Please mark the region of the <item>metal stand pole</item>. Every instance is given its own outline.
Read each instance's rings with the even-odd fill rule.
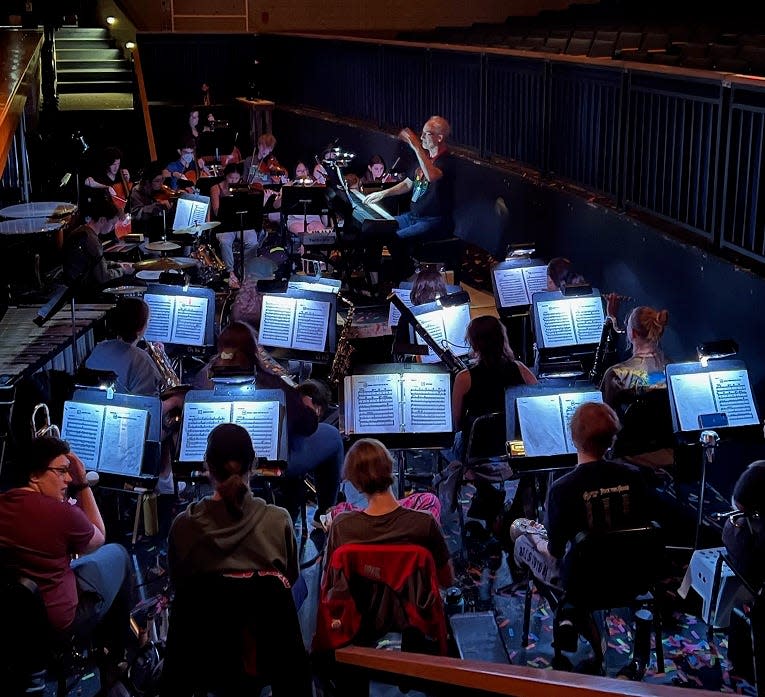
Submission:
[[[699,549],[701,529],[703,522],[703,513],[706,483],[706,474],[707,464],[711,464],[714,460],[715,449],[719,441],[719,436],[715,431],[705,430],[701,432],[699,441],[702,446],[702,468],[700,485],[698,499],[698,511],[694,544],[693,550]]]

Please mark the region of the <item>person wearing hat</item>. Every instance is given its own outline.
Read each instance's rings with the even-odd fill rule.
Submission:
[[[249,477],[256,455],[249,435],[243,427],[227,423],[218,425],[209,434],[205,456],[205,466],[214,487],[213,494],[189,505],[173,522],[169,533],[168,558],[170,578],[175,583],[192,576],[215,572],[230,574],[269,571],[280,573],[291,585],[299,578],[298,550],[290,516],[286,510],[253,496],[249,487]]]
[[[740,476],[734,487],[732,502],[736,510],[726,521],[722,535],[722,541],[735,568],[755,589],[761,586],[765,580],[765,535],[763,530],[762,513],[765,502],[765,460],[758,460],[751,463]]]

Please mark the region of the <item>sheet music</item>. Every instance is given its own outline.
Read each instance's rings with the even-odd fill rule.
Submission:
[[[527,456],[541,456],[565,454],[568,450],[563,428],[559,397],[555,395],[545,395],[536,397],[521,397],[516,400],[517,409],[524,449]]]
[[[530,304],[530,298],[527,289],[522,268],[507,268],[505,269],[494,269],[494,278],[501,307],[514,307]]]
[[[747,370],[729,370],[721,371],[701,372],[670,375],[673,396],[681,431],[692,431],[700,429],[698,415],[722,412],[727,414],[729,426],[741,426],[758,424],[759,420],[752,397]]]
[[[413,306],[411,299],[411,289],[394,288],[391,292],[400,297],[405,306],[411,309]],[[389,305],[389,311],[388,326],[391,327],[395,326],[399,323],[401,315],[400,311],[395,306],[392,302]]]
[[[416,316],[417,320],[423,328],[434,340],[440,346],[444,346],[446,337],[443,313],[443,309],[439,309]],[[429,345],[428,347],[428,354],[419,357],[422,363],[434,363],[439,361],[438,357]],[[420,345],[426,345],[425,340],[418,334],[416,334],[416,342]]]
[[[525,397],[519,397],[516,401],[517,409],[526,456],[550,456],[576,452],[576,448],[571,438],[570,423],[572,415],[580,405],[589,402],[602,402],[602,393],[594,390],[587,392],[566,393]]]
[[[442,310],[448,348],[457,356],[467,355],[470,351],[470,347],[466,339],[467,328],[471,319],[469,302],[461,305],[447,307]]]
[[[576,453],[576,447],[571,438],[571,418],[578,407],[587,402],[594,402],[603,403],[602,392],[593,390],[589,392],[565,393],[559,395],[561,406],[562,423],[566,442],[566,452],[572,453]]]
[[[295,316],[294,337],[291,347],[298,349],[321,351],[325,348],[331,303],[307,299],[297,299],[295,306]]]
[[[452,428],[450,375],[440,373],[409,373],[403,375],[404,431],[414,433],[430,432],[434,433],[451,432]]]
[[[150,308],[150,316],[144,336],[147,341],[158,341],[167,343],[171,342],[171,333],[175,305],[173,296],[145,293],[143,298]]]
[[[703,414],[714,413],[718,411],[712,391],[708,373],[701,372],[697,373],[677,374],[670,375],[671,384],[676,408],[681,431],[688,431],[699,430],[698,415]]]
[[[401,426],[399,395],[399,376],[395,374],[380,374],[376,375],[367,375],[349,376],[345,378],[346,426],[351,425],[350,433],[369,434],[394,433],[400,432]]]
[[[575,331],[577,344],[599,343],[604,322],[604,315],[602,301],[599,296],[572,298],[569,303]]]
[[[536,304],[540,321],[539,331],[541,332],[543,347],[548,348],[575,345],[576,341],[574,330],[573,321],[567,304],[568,300],[562,298],[558,300],[542,301]]]
[[[67,401],[64,405],[63,419],[61,433],[62,438],[68,441],[72,451],[81,459],[88,470],[97,470],[100,454],[103,426],[104,406],[100,405]]]
[[[140,475],[148,424],[148,414],[147,410],[108,405],[104,407],[103,437],[101,448],[101,455],[98,470],[123,475],[136,476]]]
[[[170,343],[174,343],[198,346],[204,344],[208,305],[207,299],[202,297],[180,296],[175,296],[175,312]]]
[[[325,283],[320,283],[309,280],[290,280],[288,283],[288,290],[299,290],[320,292],[324,292],[334,294],[338,294],[340,290],[340,285],[332,285]]]
[[[206,449],[208,435],[218,424],[230,422],[231,412],[231,402],[187,402],[184,406],[180,453],[179,459],[183,462],[203,462]]]
[[[279,459],[278,447],[279,443],[279,409],[280,405],[278,401],[263,401],[259,402],[243,401],[234,401],[232,405],[231,421],[246,429],[250,435],[257,457],[275,461]]]
[[[544,292],[548,290],[547,283],[547,265],[534,266],[524,267],[522,271],[528,294],[530,303],[533,299],[533,294],[539,292]]]
[[[259,334],[260,343],[267,346],[290,348],[292,339],[295,316],[295,298],[270,295],[263,295],[262,310]]]
[[[754,425],[759,423],[759,419],[753,400],[747,370],[710,371],[709,376],[713,393],[718,407],[717,411],[723,412],[727,415],[730,426]]]

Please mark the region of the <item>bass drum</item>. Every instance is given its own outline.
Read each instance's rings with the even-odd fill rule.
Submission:
[[[216,293],[215,298],[215,324],[216,340],[220,334],[230,321],[233,304],[237,294],[235,288],[230,290]]]

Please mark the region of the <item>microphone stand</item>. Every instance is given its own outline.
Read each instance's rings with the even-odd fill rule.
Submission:
[[[467,368],[466,364],[448,348],[444,348],[440,346],[420,323],[410,309],[397,294],[391,293],[387,298],[400,312],[402,317],[412,325],[415,331],[436,354],[440,360],[444,363],[451,372],[455,373]]]

